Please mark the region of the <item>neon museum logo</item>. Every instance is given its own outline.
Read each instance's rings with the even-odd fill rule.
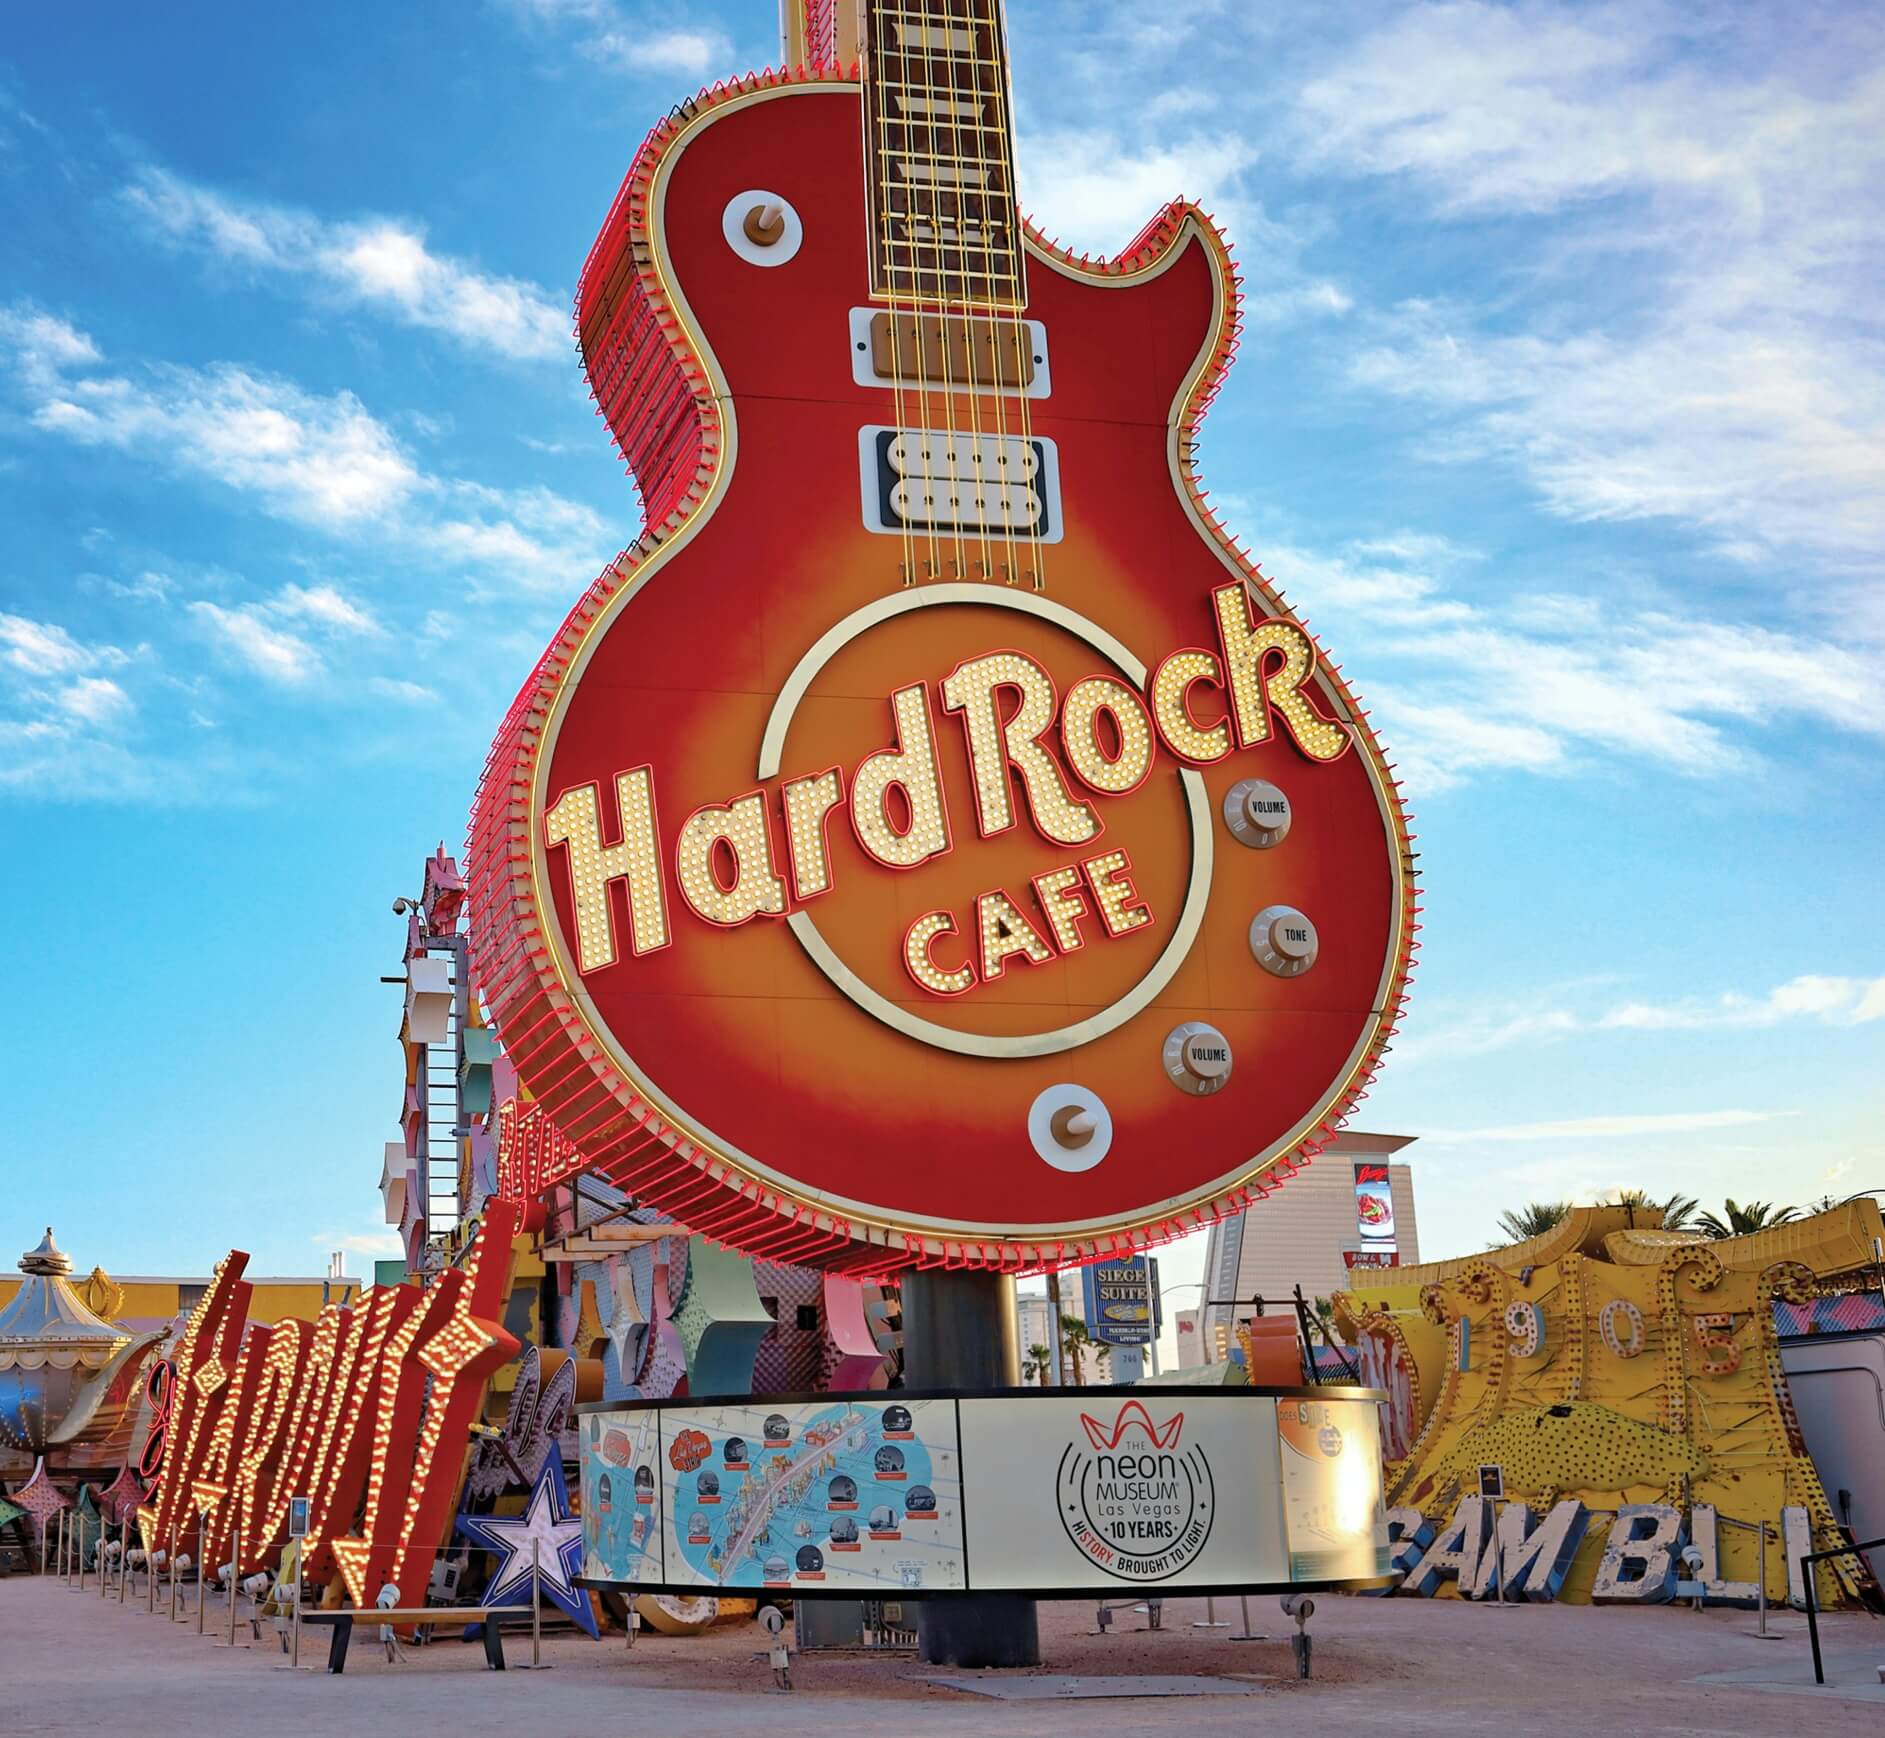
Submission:
[[[1215,1514],[1212,1472],[1201,1448],[1182,1444],[1183,1411],[1158,1424],[1139,1400],[1130,1400],[1108,1424],[1082,1412],[1080,1419],[1086,1442],[1070,1441],[1060,1459],[1057,1477],[1057,1506],[1061,1522],[1073,1544],[1097,1566],[1124,1581],[1159,1581],[1178,1574],[1196,1558],[1208,1541]]]

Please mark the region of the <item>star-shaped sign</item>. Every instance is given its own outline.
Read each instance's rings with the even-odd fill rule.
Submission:
[[[576,1584],[583,1553],[581,1520],[572,1514],[560,1456],[553,1450],[546,1458],[532,1486],[524,1514],[517,1516],[459,1514],[456,1528],[471,1543],[497,1553],[499,1562],[482,1598],[489,1605],[529,1605],[534,1574],[542,1595],[593,1637],[598,1633],[588,1593]]]

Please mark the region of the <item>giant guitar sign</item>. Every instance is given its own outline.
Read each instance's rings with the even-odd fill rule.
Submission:
[[[1006,1270],[1131,1251],[1249,1203],[1321,1144],[1367,1083],[1400,1009],[1415,925],[1410,850],[1399,796],[1360,706],[1325,653],[1207,508],[1193,463],[1198,426],[1236,347],[1238,285],[1223,238],[1198,207],[1174,202],[1118,260],[1074,259],[1016,216],[1003,27],[994,0],[904,0],[866,8],[857,69],[813,40],[809,68],[718,87],[662,121],[640,151],[581,276],[577,327],[592,388],[644,495],[644,534],[577,604],[504,721],[473,814],[471,855],[480,987],[524,1083],[585,1162],[697,1230],[753,1253],[865,1272],[935,1261]]]

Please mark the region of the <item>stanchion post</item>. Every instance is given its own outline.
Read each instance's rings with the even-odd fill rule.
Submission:
[[[81,1593],[85,1592],[87,1567],[85,1547],[85,1527],[81,1517],[75,1530],[75,1553],[77,1560],[77,1590]]]
[[[1228,1620],[1218,1620],[1215,1616],[1214,1596],[1206,1596],[1207,1615],[1203,1621],[1194,1621],[1192,1628],[1229,1628]]]
[[[227,1593],[229,1604],[229,1626],[228,1645],[233,1649],[236,1644],[236,1629],[237,1603],[240,1584],[240,1531],[238,1526],[232,1534],[231,1562],[227,1585]]]
[[[293,1589],[291,1619],[291,1669],[298,1669],[301,1594],[302,1588],[300,1555],[298,1546],[293,1548]]]
[[[130,1517],[126,1516],[121,1522],[120,1550],[118,1588],[118,1600],[121,1605],[125,1603],[126,1597],[130,1547]]]
[[[177,1620],[181,1591],[178,1572],[176,1531],[173,1524],[168,1561],[170,1591],[169,1596],[168,1616],[172,1622]]]
[[[541,1616],[540,1540],[533,1539],[532,1622],[532,1664],[534,1668],[540,1665]]]
[[[58,1523],[56,1549],[57,1574],[63,1578],[66,1572],[66,1536],[67,1532],[66,1511],[61,1509],[58,1515]]]
[[[200,1635],[205,1633],[205,1621],[206,1577],[204,1571],[204,1559],[206,1540],[206,1514],[199,1514],[198,1545],[197,1557],[198,1562],[197,1630]]]
[[[155,1608],[156,1572],[151,1548],[147,1546],[144,1551],[147,1586],[147,1614],[154,1614]]]
[[[1758,1610],[1758,1632],[1764,1639],[1767,1635],[1766,1545],[1767,1539],[1767,1525],[1762,1521],[1758,1536],[1758,1583],[1759,1587]]]

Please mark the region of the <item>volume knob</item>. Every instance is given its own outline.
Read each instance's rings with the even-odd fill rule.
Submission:
[[[1280,843],[1289,833],[1292,816],[1290,801],[1280,788],[1266,780],[1246,779],[1235,783],[1225,794],[1221,810],[1228,830],[1239,843],[1254,849],[1268,849]]]
[[[1318,936],[1314,923],[1298,910],[1286,905],[1276,905],[1259,912],[1250,925],[1249,944],[1254,957],[1264,969],[1279,977],[1294,977],[1308,971],[1315,962],[1318,950]]]
[[[1168,1077],[1178,1089],[1192,1096],[1208,1096],[1220,1090],[1228,1083],[1233,1065],[1229,1042],[1220,1031],[1207,1023],[1194,1021],[1177,1026],[1167,1037],[1162,1050],[1162,1062]]]

